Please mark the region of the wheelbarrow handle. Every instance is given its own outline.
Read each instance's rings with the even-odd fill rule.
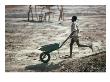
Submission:
[[[71,33],[66,39],[59,47],[60,49],[70,37],[75,31],[72,31]]]

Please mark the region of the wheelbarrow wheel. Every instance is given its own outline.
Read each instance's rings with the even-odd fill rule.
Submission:
[[[44,52],[40,54],[40,61],[44,63],[48,63],[50,59],[50,54],[45,52]]]

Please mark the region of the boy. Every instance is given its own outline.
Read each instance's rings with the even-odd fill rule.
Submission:
[[[79,48],[80,47],[90,47],[88,48],[92,49],[93,52],[93,50],[92,45],[83,45],[79,43],[79,39],[78,35],[79,31],[78,26],[76,23],[77,17],[75,16],[73,16],[72,19],[71,32],[73,32],[73,34],[69,37],[71,38],[70,47],[70,58],[72,58],[72,51],[74,42],[76,42]]]

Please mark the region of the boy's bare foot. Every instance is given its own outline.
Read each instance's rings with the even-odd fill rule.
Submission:
[[[68,56],[68,58],[72,58],[72,56]]]
[[[93,53],[93,46],[91,44],[89,47],[92,51]]]

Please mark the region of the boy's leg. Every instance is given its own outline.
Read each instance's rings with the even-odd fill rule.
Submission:
[[[75,40],[71,39],[70,48],[70,58],[72,58],[72,52],[74,41]]]
[[[76,42],[79,48],[80,47],[88,47],[93,51],[92,45],[84,45],[79,43],[79,38]]]

